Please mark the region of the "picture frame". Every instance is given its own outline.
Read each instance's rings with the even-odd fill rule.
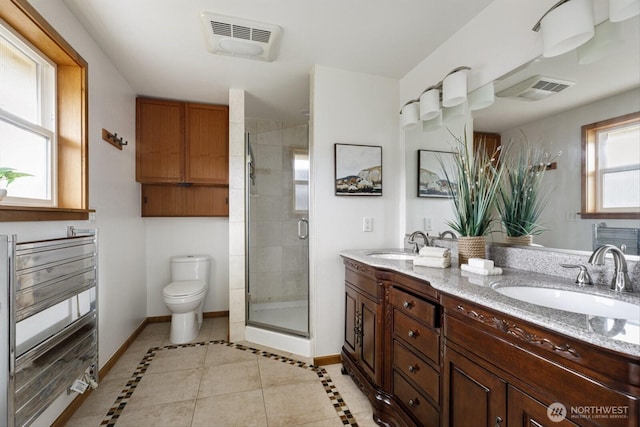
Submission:
[[[335,196],[381,196],[383,187],[382,176],[382,146],[377,146],[346,144],[334,143]]]
[[[449,167],[453,166],[454,158],[457,154],[453,152],[430,150],[418,150],[418,158],[417,197],[440,198],[452,198],[453,196],[449,182],[444,175],[440,161],[440,158],[447,170],[453,170]]]

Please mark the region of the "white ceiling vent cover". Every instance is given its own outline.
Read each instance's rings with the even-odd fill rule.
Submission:
[[[281,30],[279,26],[240,18],[204,12],[201,17],[207,40],[208,48],[212,53],[236,56],[265,61],[273,61],[277,53],[277,46],[280,36]]]
[[[562,80],[536,75],[497,93],[496,96],[506,98],[512,98],[527,101],[535,101],[544,99],[565,89],[574,85],[574,82]]]

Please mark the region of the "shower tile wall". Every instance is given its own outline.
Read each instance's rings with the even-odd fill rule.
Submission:
[[[308,260],[308,245],[297,237],[298,220],[309,214],[294,211],[293,188],[293,154],[295,150],[306,150],[308,145],[308,134],[307,125],[289,127],[281,122],[262,120],[247,120],[245,126],[249,133],[254,156],[255,184],[251,184],[251,208],[250,275],[253,281],[251,288],[253,304],[279,302],[308,301],[308,275],[303,260]]]

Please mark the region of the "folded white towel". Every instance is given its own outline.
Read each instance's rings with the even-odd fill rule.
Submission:
[[[501,275],[503,270],[499,267],[494,267],[491,269],[483,269],[471,267],[467,264],[463,264],[461,265],[460,266],[461,270],[467,271],[475,274],[486,275]]]
[[[450,257],[450,250],[446,248],[436,247],[431,247],[425,246],[420,249],[419,254],[422,257]]]
[[[486,259],[478,258],[469,258],[468,263],[469,267],[484,269],[491,270],[494,266],[494,262],[495,261]]]
[[[414,258],[413,262],[414,266],[419,266],[437,268],[445,268],[450,267],[451,263],[450,257],[423,257],[422,256]]]

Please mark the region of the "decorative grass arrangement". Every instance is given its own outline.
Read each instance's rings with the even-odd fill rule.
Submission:
[[[559,152],[554,158],[550,158],[549,154],[540,148],[532,147],[527,143],[520,150],[516,156],[508,161],[504,175],[504,181],[500,189],[497,206],[501,221],[508,237],[515,237],[531,235],[538,235],[546,229],[538,223],[539,218],[549,199],[551,189],[543,187],[543,179],[546,168],[553,160],[563,153]]]
[[[479,143],[475,149],[469,147],[465,133],[464,139],[454,136],[458,145],[453,164],[448,169],[440,158],[439,163],[453,195],[454,219],[445,223],[461,236],[485,236],[489,233],[494,217],[494,206],[504,168],[503,164],[499,161],[501,153],[500,149],[491,154],[486,153],[484,142]]]

